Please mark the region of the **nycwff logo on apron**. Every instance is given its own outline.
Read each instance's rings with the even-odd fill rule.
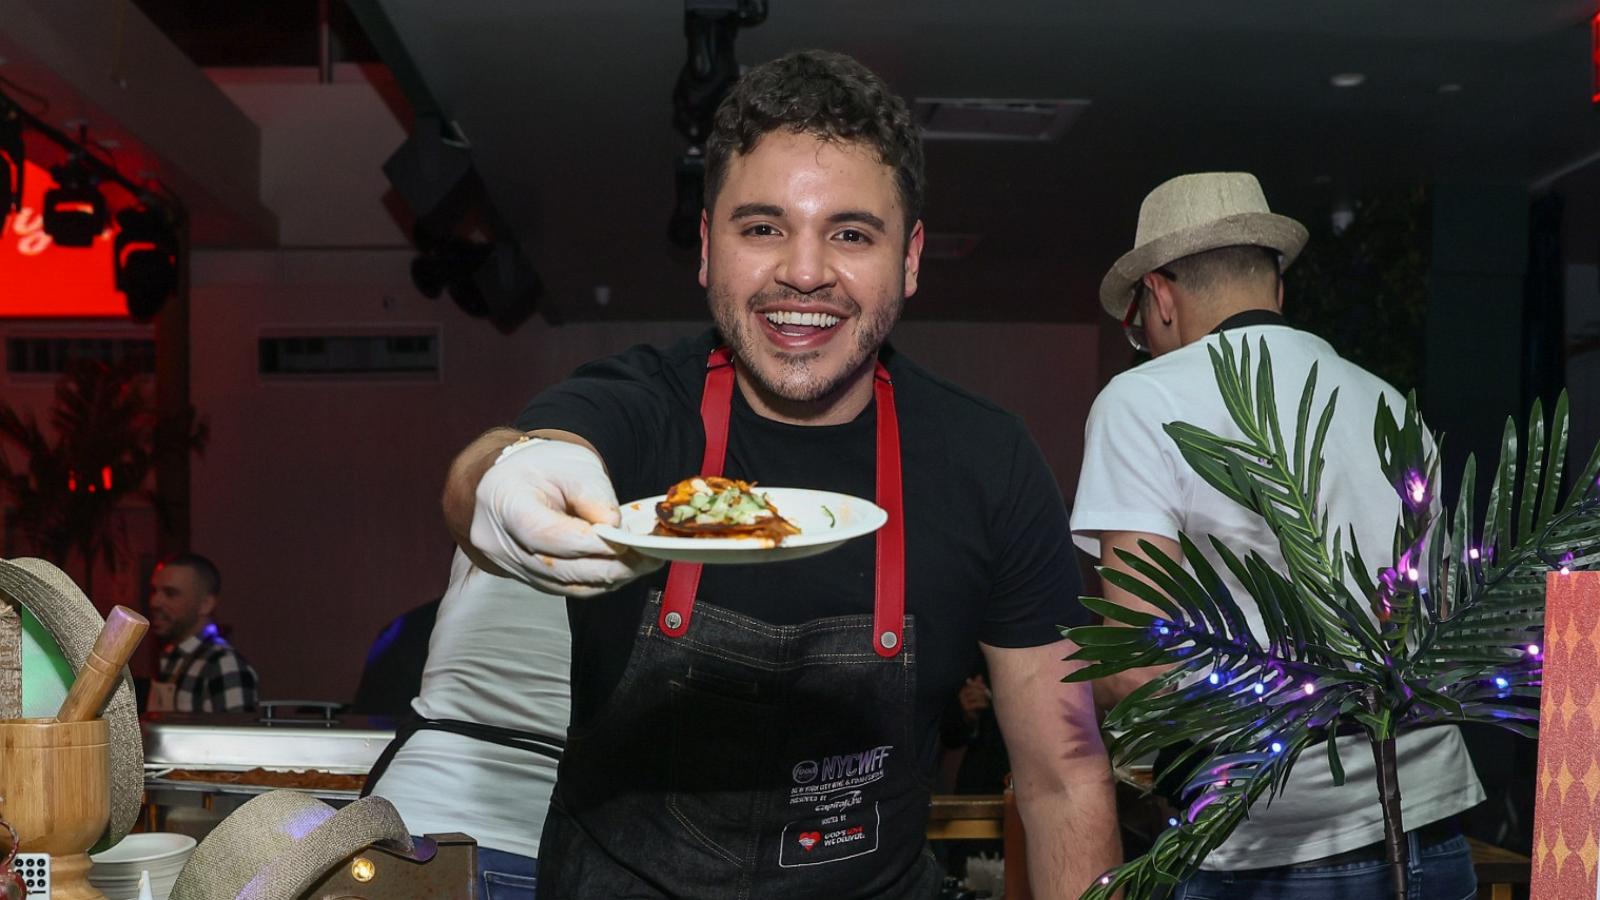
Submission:
[[[809,866],[841,861],[874,852],[878,849],[880,821],[875,788],[868,788],[886,777],[887,763],[894,749],[894,745],[880,745],[859,752],[822,757],[818,760],[803,760],[792,767],[791,774],[797,786],[791,788],[789,803],[800,817],[787,825],[780,843],[780,867]]]
[[[828,811],[824,805],[837,802],[843,797],[854,795],[854,801],[844,805],[855,805],[861,802],[861,788],[884,779],[887,762],[894,749],[893,745],[882,745],[859,752],[825,757],[820,761],[804,760],[792,767],[792,778],[798,786],[791,788],[790,805],[813,805],[818,812]]]
[[[847,753],[823,757],[820,763],[807,758],[797,763],[790,773],[798,786],[789,789],[789,806],[810,806],[817,812],[834,812],[861,804],[861,789],[882,779],[895,745],[882,745],[856,753]]]

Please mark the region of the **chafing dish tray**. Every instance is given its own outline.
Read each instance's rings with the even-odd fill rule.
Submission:
[[[360,781],[395,735],[389,720],[350,718],[326,721],[266,719],[249,716],[161,714],[149,714],[143,723],[146,788],[152,791],[190,791],[211,794],[251,795],[286,787],[326,798],[352,799],[360,790]]]

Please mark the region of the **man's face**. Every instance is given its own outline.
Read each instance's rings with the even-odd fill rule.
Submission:
[[[813,135],[781,131],[765,135],[750,153],[731,157],[721,189],[702,221],[702,261],[700,273],[717,326],[760,391],[786,401],[804,403],[820,400],[853,383],[892,329],[905,299],[915,293],[922,238],[922,224],[917,222],[908,241],[894,172],[862,144],[822,141]]]
[[[151,629],[163,643],[176,643],[199,631],[207,621],[214,607],[216,598],[205,592],[198,574],[191,567],[180,565],[164,565],[157,568],[151,579]]]

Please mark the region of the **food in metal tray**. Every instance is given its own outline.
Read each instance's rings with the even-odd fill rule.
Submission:
[[[271,770],[259,767],[246,770],[209,770],[175,769],[162,776],[165,780],[308,790],[340,790],[359,791],[365,783],[366,774],[333,773],[319,770],[287,771]]]

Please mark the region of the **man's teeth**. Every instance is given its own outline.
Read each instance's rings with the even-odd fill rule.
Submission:
[[[826,313],[808,312],[778,311],[765,314],[768,321],[776,325],[795,325],[827,328],[832,327],[839,323],[840,318]]]

